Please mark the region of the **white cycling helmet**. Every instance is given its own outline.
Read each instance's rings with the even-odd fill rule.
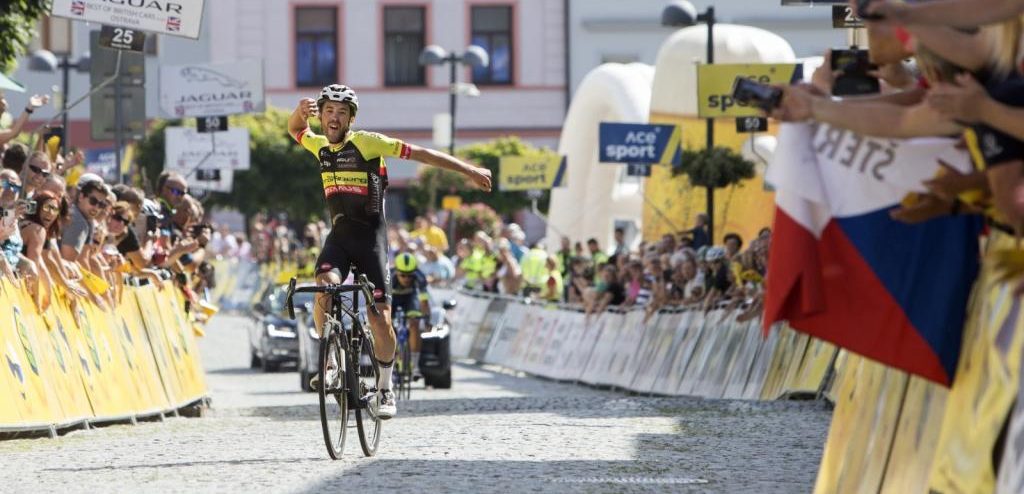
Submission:
[[[317,106],[322,108],[325,101],[332,101],[344,103],[348,103],[352,110],[353,116],[358,110],[358,98],[354,90],[347,86],[338,84],[334,84],[323,87],[317,100]]]
[[[720,246],[715,246],[708,249],[705,255],[705,259],[707,262],[711,262],[725,258],[726,253],[725,249]]]

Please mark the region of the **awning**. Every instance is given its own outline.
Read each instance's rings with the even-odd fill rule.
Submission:
[[[25,92],[25,88],[19,83],[11,79],[7,76],[0,72],[0,90],[7,90],[19,92]]]

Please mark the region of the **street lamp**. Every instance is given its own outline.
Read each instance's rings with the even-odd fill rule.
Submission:
[[[704,22],[707,26],[706,64],[714,64],[714,42],[713,29],[716,21],[714,7],[710,5],[703,14],[697,14],[696,9],[689,1],[681,0],[675,0],[664,8],[661,15],[661,22],[663,26],[672,27],[688,27]],[[708,219],[709,237],[710,244],[714,245],[714,187],[706,187],[706,207]],[[714,147],[714,120],[709,117],[706,121],[706,147],[709,152]]]
[[[69,135],[68,120],[69,69],[74,69],[79,72],[89,72],[91,68],[91,58],[88,52],[84,54],[75,62],[70,61],[68,54],[63,55],[60,60],[51,52],[47,50],[39,50],[33,53],[29,61],[29,71],[54,72],[58,69],[62,70],[62,89],[61,105],[63,136],[60,144],[62,150],[66,150]]]
[[[449,88],[450,98],[449,112],[450,116],[450,137],[449,154],[455,155],[455,116],[457,95],[462,94],[473,96],[479,95],[479,91],[473,84],[457,84],[457,65],[464,64],[474,67],[487,67],[489,63],[489,55],[483,48],[475,45],[468,46],[463,54],[453,52],[449,53],[443,48],[437,45],[429,45],[423,49],[419,57],[419,64],[424,65],[442,65],[446,63],[450,65],[450,84]]]

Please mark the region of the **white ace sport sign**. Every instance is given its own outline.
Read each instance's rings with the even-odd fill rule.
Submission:
[[[199,39],[204,0],[53,0],[51,12],[53,16],[108,25],[128,28],[155,33]]]
[[[265,103],[263,65],[261,60],[241,60],[232,62],[161,66],[160,71],[160,108],[165,116],[173,118],[198,117],[227,115],[265,111]]]

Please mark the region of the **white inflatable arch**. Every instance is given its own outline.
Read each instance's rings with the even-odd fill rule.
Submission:
[[[567,157],[566,187],[553,189],[549,211],[546,244],[556,250],[563,234],[574,241],[584,241],[591,237],[597,238],[603,249],[608,249],[613,237],[614,221],[618,219],[636,221],[638,229],[643,207],[642,185],[637,181],[620,181],[625,171],[622,165],[598,163],[599,123],[603,121],[643,123],[648,122],[654,69],[649,65],[637,63],[627,64],[609,63],[595,68],[583,79],[574,96],[564,122],[558,152]]]

